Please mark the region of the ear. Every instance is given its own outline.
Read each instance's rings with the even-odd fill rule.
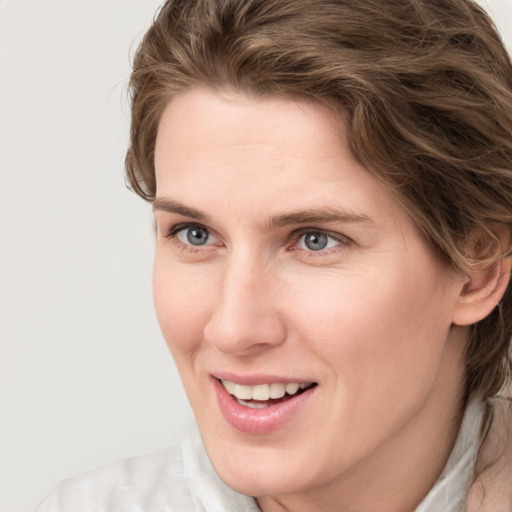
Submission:
[[[499,303],[502,298],[509,283],[512,263],[512,256],[502,256],[510,245],[510,228],[505,225],[493,225],[491,230],[484,233],[480,230],[471,236],[469,242],[470,246],[469,253],[476,262],[472,269],[463,281],[453,312],[452,323],[459,326],[467,326],[478,322],[489,315]]]

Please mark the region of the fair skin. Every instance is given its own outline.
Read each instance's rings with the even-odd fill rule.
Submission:
[[[468,312],[475,304],[467,297],[474,291],[469,278],[454,273],[433,255],[410,217],[395,200],[350,154],[342,124],[324,107],[304,100],[251,98],[235,94],[193,90],[176,97],[164,111],[159,125],[155,156],[157,199],[154,204],[157,228],[154,274],[154,299],[160,326],[175,360],[207,450],[216,472],[232,489],[257,498],[262,511],[411,512],[426,495],[444,467],[460,425],[464,379],[465,326],[486,311]],[[257,415],[279,409],[261,399],[262,410],[239,404],[219,382],[220,378],[244,385],[303,383],[313,386],[301,395],[284,397],[298,406],[275,422]]]

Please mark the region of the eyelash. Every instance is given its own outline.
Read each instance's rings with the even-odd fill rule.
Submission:
[[[204,251],[206,246],[195,246],[191,244],[187,244],[182,242],[178,239],[178,234],[183,231],[187,229],[196,228],[202,228],[206,230],[210,236],[212,235],[212,231],[206,227],[200,224],[196,223],[182,223],[174,225],[170,228],[167,235],[164,237],[171,240],[174,240],[179,250],[186,252],[193,253],[197,253],[200,251]],[[207,247],[211,247],[209,244]]]
[[[348,237],[339,233],[335,233],[321,229],[315,228],[300,228],[292,233],[290,238],[293,243],[292,251],[301,251],[311,257],[324,256],[331,253],[333,249],[335,250],[341,246],[349,246],[352,242]],[[212,231],[203,225],[196,223],[181,223],[171,227],[165,238],[169,239],[176,240],[176,244],[180,250],[195,253],[205,250],[205,247],[210,247],[215,244],[205,246],[200,245],[196,246],[184,243],[177,239],[179,233],[188,229],[195,228],[202,228],[206,230],[209,235],[213,235]],[[308,234],[318,234],[325,235],[332,240],[336,241],[338,245],[330,248],[317,250],[317,251],[298,248],[296,246],[304,235]]]
[[[301,228],[292,233],[291,238],[295,245],[290,250],[297,251],[302,251],[310,257],[319,257],[327,255],[334,251],[338,250],[342,247],[350,246],[351,240],[342,234],[316,228]],[[336,246],[315,251],[311,249],[310,250],[306,249],[298,248],[296,246],[304,235],[311,235],[311,234],[328,236],[326,237],[337,242]]]

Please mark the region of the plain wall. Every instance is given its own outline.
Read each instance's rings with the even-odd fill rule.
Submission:
[[[152,451],[171,443],[178,430],[185,425],[190,412],[171,358],[160,333],[152,308],[151,277],[153,237],[150,206],[125,188],[123,170],[128,131],[128,109],[126,95],[131,50],[150,23],[160,0],[1,0],[0,5],[0,218],[1,454],[0,511],[9,512],[29,510],[49,493],[57,480],[124,457]]]
[[[168,445],[192,417],[176,371],[157,325],[151,298],[152,223],[150,207],[124,187],[123,162],[128,130],[128,110],[125,94],[131,50],[149,24],[160,1],[156,0],[0,0],[0,330],[1,464],[0,511],[9,512],[29,510],[48,494],[56,481],[124,457],[145,453]],[[486,0],[508,44],[512,48],[512,0]]]

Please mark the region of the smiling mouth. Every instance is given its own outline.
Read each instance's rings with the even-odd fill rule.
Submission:
[[[307,383],[291,383],[285,384],[279,383],[263,384],[252,386],[244,385],[221,379],[220,381],[226,390],[235,400],[240,405],[254,409],[261,409],[270,407],[291,399],[316,386],[318,384],[313,382]]]

